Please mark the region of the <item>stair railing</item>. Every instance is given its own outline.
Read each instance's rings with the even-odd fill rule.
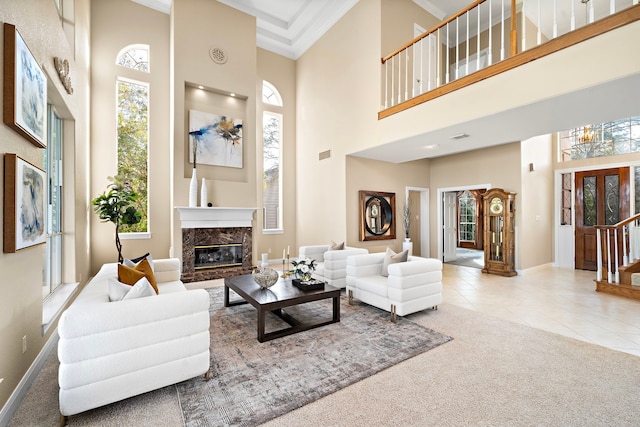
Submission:
[[[420,96],[509,58],[622,11],[638,5],[638,0],[522,0],[477,0],[432,28],[381,59],[382,65],[382,97],[381,104],[384,111],[400,104],[417,104]]]
[[[622,266],[627,266],[632,262],[640,258],[640,214],[637,214],[614,225],[596,225],[597,260],[597,281],[602,281],[604,272],[606,269],[607,277],[607,281],[611,283],[620,283],[619,268]]]

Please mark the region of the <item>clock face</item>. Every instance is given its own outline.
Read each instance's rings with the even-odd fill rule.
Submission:
[[[490,212],[497,215],[501,214],[503,210],[503,204],[501,199],[496,197],[497,198],[493,198],[490,202]]]

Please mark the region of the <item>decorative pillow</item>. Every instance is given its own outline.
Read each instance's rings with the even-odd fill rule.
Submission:
[[[401,252],[397,254],[394,251],[387,247],[383,262],[382,270],[381,275],[387,278],[389,274],[388,271],[388,266],[395,263],[406,262],[408,258],[408,249]]]
[[[133,268],[126,266],[122,264],[118,264],[118,280],[129,285],[133,285],[142,277],[146,277],[157,294],[158,290],[157,283],[155,279],[153,271],[147,259],[145,258]]]
[[[127,259],[125,258],[122,263],[123,264],[128,267],[133,268],[140,263],[143,259],[147,259],[151,267],[152,271],[156,272],[155,271],[154,265],[152,257],[149,252],[146,254],[140,257],[131,259]]]
[[[149,282],[147,278],[143,276],[133,286],[120,282],[113,278],[109,278],[109,300],[112,302],[143,297],[156,295],[155,291]]]
[[[152,286],[147,278],[143,277],[131,287],[131,290],[124,296],[123,300],[139,298],[151,296],[156,296],[157,294],[156,290]]]
[[[330,244],[328,250],[344,250],[344,242],[338,244],[333,241],[332,240]]]

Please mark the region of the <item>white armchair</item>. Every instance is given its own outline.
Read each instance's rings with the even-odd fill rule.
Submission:
[[[347,291],[350,304],[353,298],[365,303],[390,312],[392,321],[395,321],[397,315],[403,316],[430,308],[437,309],[437,305],[442,303],[442,262],[436,259],[409,256],[407,261],[388,265],[388,278],[382,275],[385,253],[374,253],[347,257],[346,277]]]
[[[317,262],[317,266],[313,276],[319,279],[325,280],[329,285],[338,288],[345,288],[346,284],[346,277],[347,257],[354,255],[368,254],[367,249],[350,247],[345,246],[344,249],[329,250],[330,245],[312,245],[310,246],[301,246],[299,249],[299,258],[309,258],[313,259]]]

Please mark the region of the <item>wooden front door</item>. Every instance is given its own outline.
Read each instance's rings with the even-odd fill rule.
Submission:
[[[575,243],[575,268],[595,271],[597,267],[597,249],[595,225],[613,225],[629,217],[630,192],[629,187],[629,181],[630,171],[628,167],[590,171],[576,172],[575,177],[576,198],[575,203],[576,212]]]

